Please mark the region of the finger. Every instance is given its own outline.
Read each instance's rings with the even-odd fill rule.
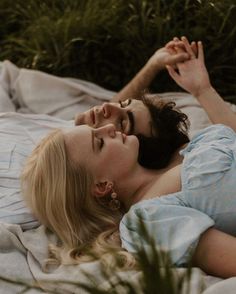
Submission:
[[[186,51],[184,47],[184,45],[181,40],[177,37],[174,37],[173,40],[175,43],[175,47],[174,47],[177,53],[185,52]]]
[[[204,62],[204,54],[203,45],[201,41],[200,41],[197,43],[198,47],[198,58]]]
[[[178,53],[183,52],[187,52],[185,47],[185,43],[184,45],[183,41],[178,40],[178,42],[176,39],[175,44],[175,48]]]
[[[187,53],[185,49],[185,47],[183,43],[177,43],[177,45],[175,47],[176,52],[178,53],[182,53],[186,52]]]
[[[190,59],[195,59],[196,57],[189,43],[188,39],[184,36],[182,37],[181,38],[181,39],[183,42],[185,46],[186,51],[187,51],[190,56]]]
[[[169,65],[166,65],[166,68],[169,74],[172,78],[174,80],[178,83],[180,79],[180,78],[179,74],[175,71],[173,67]]]
[[[168,42],[165,46],[165,47],[168,51],[169,50],[170,53],[172,54],[176,54],[177,52],[175,48],[175,42],[173,41]]]
[[[170,48],[166,48],[170,54],[170,55],[174,55],[178,53],[177,52],[175,48],[173,47],[168,47]]]
[[[175,42],[172,40],[173,41],[169,41],[165,46],[167,49],[172,48],[175,46]]]
[[[188,53],[182,52],[180,53],[179,53],[175,55],[173,55],[170,59],[170,63],[168,64],[173,64],[180,63],[189,59],[189,57]]]
[[[175,37],[172,39],[176,42],[177,42],[181,40],[177,37]]]
[[[198,57],[198,49],[197,45],[195,41],[194,41],[192,42],[191,43],[191,47],[196,57],[197,55]]]

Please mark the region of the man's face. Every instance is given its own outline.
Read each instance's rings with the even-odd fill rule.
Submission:
[[[117,131],[120,131],[128,135],[132,134],[136,135],[141,134],[147,137],[152,137],[152,121],[150,113],[148,109],[141,100],[132,99],[128,99],[118,103],[105,103],[100,106],[96,106],[89,110],[83,113],[76,116],[75,121],[75,125],[81,125],[85,124],[95,128],[101,127],[110,123],[114,125]]]

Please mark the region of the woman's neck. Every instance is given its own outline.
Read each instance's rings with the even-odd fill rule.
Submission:
[[[120,187],[119,191],[120,199],[124,204],[127,211],[133,204],[134,204],[146,198],[148,193],[154,185],[156,185],[160,177],[162,176],[170,170],[173,169],[182,163],[183,157],[179,155],[179,151],[184,148],[188,144],[185,144],[178,149],[174,154],[170,162],[166,168],[156,170],[143,168],[142,166],[138,165],[137,169],[133,170],[130,176],[126,178],[123,182],[123,187]],[[155,190],[157,189],[152,189],[152,192],[154,192],[153,197],[155,196]]]
[[[156,170],[146,169],[142,167],[140,165],[139,168],[125,181],[123,187],[120,187],[119,192],[120,198],[123,203],[124,203],[126,210],[127,210],[134,204],[142,200],[146,194],[149,190],[163,173],[167,170],[165,169]]]

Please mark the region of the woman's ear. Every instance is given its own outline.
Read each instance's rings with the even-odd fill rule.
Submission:
[[[112,191],[113,183],[109,181],[105,181],[103,182],[95,183],[93,188],[93,192],[94,196],[98,197],[102,197],[105,196]]]

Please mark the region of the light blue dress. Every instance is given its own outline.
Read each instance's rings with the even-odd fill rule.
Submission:
[[[167,250],[170,254],[172,263],[177,266],[181,266],[185,265],[196,247],[198,243],[200,235],[210,227],[214,227],[224,232],[236,236],[236,133],[230,128],[223,125],[213,125],[198,133],[185,148],[180,153],[184,158],[181,170],[182,191],[151,199],[141,201],[132,206],[130,210],[125,214],[120,224],[120,232],[122,243],[122,247],[131,252],[135,252],[138,246],[144,246],[148,251],[150,246],[147,242],[143,241],[137,230],[140,218],[145,224],[148,232],[154,239],[157,246]]]

